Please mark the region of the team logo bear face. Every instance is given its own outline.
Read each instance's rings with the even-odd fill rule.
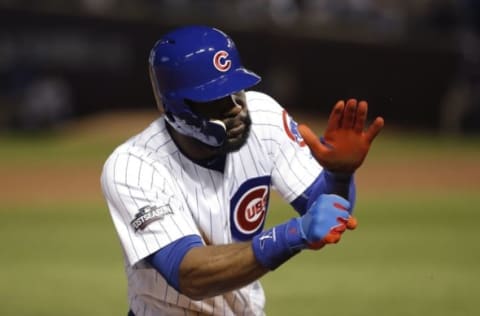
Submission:
[[[247,180],[241,185],[231,200],[230,206],[231,224],[231,228],[232,236],[237,240],[242,241],[249,240],[258,233],[262,231],[264,224],[268,208],[270,188],[270,176],[266,176]]]

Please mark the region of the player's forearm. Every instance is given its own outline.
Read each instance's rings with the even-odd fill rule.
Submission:
[[[320,195],[305,214],[300,217],[291,219],[262,232],[254,236],[250,242],[216,246],[203,246],[192,248],[184,255],[179,271],[179,288],[182,293],[193,299],[201,299],[221,294],[244,286],[258,279],[266,273],[274,270],[304,249],[321,249],[326,243],[335,243],[339,241],[342,233],[348,228],[353,229],[356,225],[349,213],[350,203],[346,200],[337,195]]]
[[[190,250],[185,256],[180,266],[180,277],[179,279],[180,289],[182,293],[193,299],[202,299],[222,294],[244,286],[258,279],[269,270],[258,263],[253,253],[252,247],[250,242],[244,242],[226,245],[197,247]]]

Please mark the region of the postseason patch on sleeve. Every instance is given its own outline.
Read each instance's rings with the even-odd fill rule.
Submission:
[[[142,207],[136,215],[134,219],[130,223],[136,232],[144,229],[150,224],[155,221],[163,219],[166,215],[173,215],[173,211],[169,205],[164,205],[162,206],[148,206]]]
[[[297,143],[301,146],[305,146],[305,143],[303,139],[298,130],[298,123],[295,121],[293,119],[285,110],[283,110],[282,117],[284,130],[289,138],[293,141]]]

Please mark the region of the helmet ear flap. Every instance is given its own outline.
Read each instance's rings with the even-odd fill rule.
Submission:
[[[152,65],[150,63],[149,68],[149,72],[150,80],[152,87],[154,95],[154,96],[157,106],[158,109],[161,114],[165,113],[165,109],[159,90],[158,82],[156,77],[154,73],[154,69]]]
[[[174,113],[168,110],[165,113],[165,120],[179,133],[196,139],[206,145],[217,148],[223,145],[227,137],[226,132],[226,127],[223,121],[215,120],[211,120],[195,115],[188,111]]]
[[[165,111],[164,114],[166,115],[168,123],[169,122],[174,123],[175,121],[175,116],[169,111]]]

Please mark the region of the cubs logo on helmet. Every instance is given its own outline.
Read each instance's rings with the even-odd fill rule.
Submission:
[[[270,176],[263,176],[265,177],[253,178],[248,180],[241,185],[231,200],[230,206],[231,224],[231,228],[232,236],[237,240],[242,241],[249,240],[258,233],[262,231],[267,213],[268,207],[270,188]]]
[[[221,50],[214,55],[213,60],[213,64],[216,69],[222,72],[225,72],[229,70],[231,66],[231,60],[227,59],[229,55],[227,51]]]

